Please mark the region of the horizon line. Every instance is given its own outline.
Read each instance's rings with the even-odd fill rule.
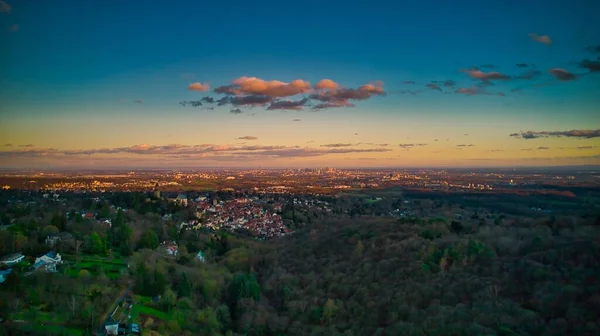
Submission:
[[[0,167],[0,172],[72,172],[76,171],[85,172],[109,171],[113,172],[136,171],[140,172],[161,171],[173,171],[230,170],[234,171],[253,170],[288,170],[329,168],[351,170],[372,170],[376,169],[385,170],[393,170],[397,169],[404,170],[420,170],[424,169],[431,170],[462,169],[543,169],[549,170],[556,169],[575,169],[579,168],[594,169],[600,169],[600,165],[592,165],[580,164],[578,165],[534,166],[526,165],[504,166],[396,166],[392,167],[378,166],[363,167],[349,166],[332,166],[322,165],[306,167],[229,167],[218,166],[198,167],[172,167],[168,168],[162,167],[107,167],[101,168],[77,167],[67,168],[63,167],[37,168],[10,168]]]

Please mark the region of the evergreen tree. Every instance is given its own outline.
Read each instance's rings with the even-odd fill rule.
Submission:
[[[119,209],[115,218],[115,220],[113,224],[113,226],[120,227],[124,225],[125,225],[124,213],[123,213],[122,209]]]
[[[151,284],[150,282],[148,270],[146,266],[142,263],[137,269],[136,273],[135,274],[135,291],[143,295],[148,295],[148,289]]]
[[[124,244],[123,243],[119,249],[120,254],[125,257],[131,256],[133,253],[133,251],[130,244],[128,243]]]
[[[221,332],[226,332],[226,331],[231,329],[232,325],[232,320],[229,308],[225,305],[219,305],[221,306],[217,307],[216,312],[217,319],[221,327]]]
[[[103,203],[100,210],[99,214],[100,218],[101,218],[105,219],[110,217],[110,209],[108,203]]]
[[[153,231],[146,231],[142,236],[142,237],[139,244],[139,248],[141,249],[146,248],[154,250],[155,249],[159,246],[158,238],[155,232]]]
[[[106,252],[107,248],[105,239],[98,234],[98,233],[95,232],[90,235],[89,248],[90,253],[95,254],[104,255]]]
[[[165,288],[168,283],[168,279],[167,279],[165,274],[161,272],[157,269],[155,269],[154,272],[153,276],[154,278],[154,282],[151,287],[152,287],[152,295],[158,295],[162,293],[163,293]]]
[[[232,311],[234,311],[238,301],[247,298],[251,298],[258,302],[260,297],[261,289],[254,275],[250,274],[238,273],[233,278],[229,287],[228,294],[228,302]]]
[[[181,275],[177,288],[177,293],[179,297],[190,297],[191,295],[191,285],[188,280],[186,272],[182,272]]]
[[[55,213],[51,220],[51,224],[49,224],[56,227],[60,230],[58,231],[65,231],[67,222],[66,219],[66,217],[58,213]]]

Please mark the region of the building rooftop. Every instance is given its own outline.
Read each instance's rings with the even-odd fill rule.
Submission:
[[[10,261],[15,260],[22,257],[24,255],[21,253],[16,253],[9,255],[2,258],[1,260],[4,261]]]
[[[38,260],[40,261],[35,262],[32,267],[33,267],[34,270],[36,270],[42,266],[46,264],[43,260]]]
[[[0,275],[5,276],[11,273],[12,272],[12,268],[9,268],[5,270],[0,270]]]

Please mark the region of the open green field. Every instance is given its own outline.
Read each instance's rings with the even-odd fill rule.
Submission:
[[[33,333],[45,332],[43,335],[53,333],[51,334],[61,335],[76,336],[80,336],[85,335],[83,331],[79,329],[69,328],[61,326],[55,325],[43,325],[38,323],[36,324],[21,324],[19,327],[20,330],[26,332],[35,332]]]
[[[15,314],[10,317],[15,320],[25,320],[34,321],[31,323],[25,323],[19,324],[19,329],[28,332],[50,332],[55,333],[58,335],[85,335],[81,329],[70,328],[62,326],[65,322],[65,316],[52,312],[45,312],[37,309],[33,312],[27,312],[23,311]]]
[[[12,315],[12,319],[17,320],[35,320],[36,324],[45,323],[56,324],[60,324],[64,323],[64,317],[54,313],[40,311],[39,308],[35,308],[33,312],[21,311]]]
[[[134,302],[144,305],[147,304],[151,304],[152,302],[152,298],[148,296],[136,295],[134,295]]]
[[[131,310],[131,318],[133,322],[140,322],[140,315],[150,316],[164,321],[168,321],[172,319],[171,314],[149,307],[139,304],[134,304]]]
[[[80,263],[81,262],[110,262],[118,264],[126,264],[125,259],[118,254],[114,252],[112,256],[85,255],[80,255],[78,259]],[[76,260],[76,256],[71,254],[62,255],[63,260],[74,261]]]
[[[81,270],[86,270],[93,274],[97,274],[101,271],[103,271],[109,279],[117,279],[121,277],[122,270],[127,268],[127,264],[124,259],[118,256],[112,257],[90,256],[81,256],[78,262],[76,262],[74,256],[69,255],[64,258],[66,260],[72,261],[75,265],[64,272],[71,276],[77,276]]]

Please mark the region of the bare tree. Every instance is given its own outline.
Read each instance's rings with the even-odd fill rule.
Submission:
[[[77,309],[78,304],[77,302],[77,298],[75,294],[72,294],[68,302],[68,304],[72,311],[72,316],[74,319],[76,309]]]
[[[75,245],[75,249],[76,261],[78,261],[79,255],[79,250],[82,244],[82,241],[80,240],[76,240]]]

